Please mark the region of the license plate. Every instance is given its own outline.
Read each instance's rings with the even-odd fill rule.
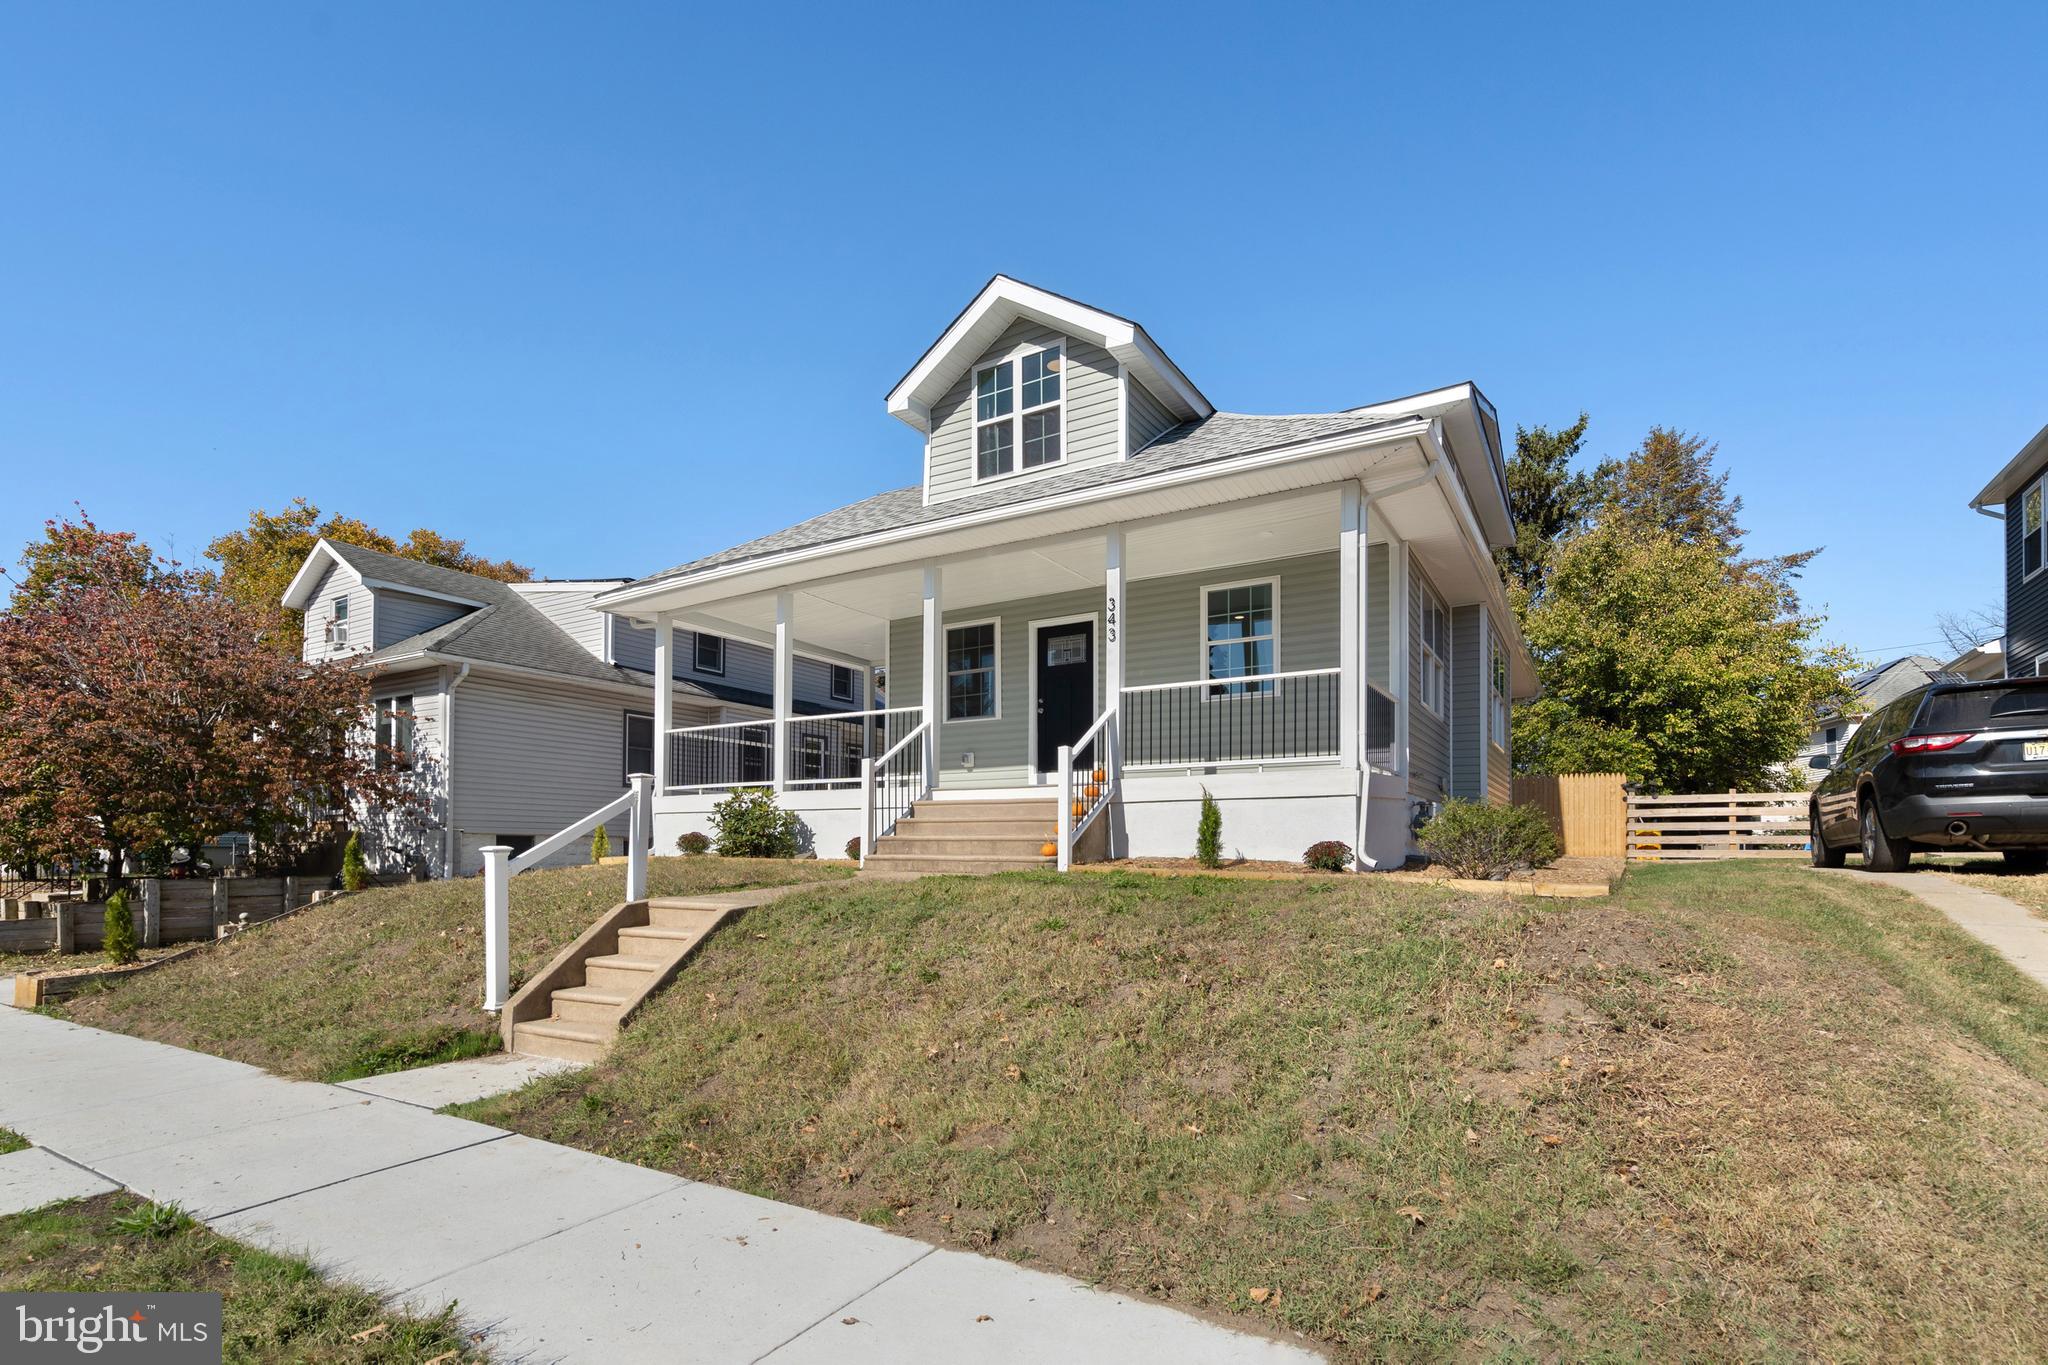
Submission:
[[[2029,761],[2048,760],[2048,740],[2030,740],[2023,743],[2023,759]]]

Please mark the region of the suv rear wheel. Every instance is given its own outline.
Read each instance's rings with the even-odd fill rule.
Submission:
[[[1838,868],[1844,866],[1846,850],[1835,849],[1828,844],[1823,835],[1817,807],[1810,809],[1810,852],[1813,867]]]
[[[1867,798],[1861,803],[1859,817],[1863,864],[1867,871],[1886,873],[1906,870],[1910,860],[1911,848],[1904,840],[1894,840],[1885,832],[1873,800]]]

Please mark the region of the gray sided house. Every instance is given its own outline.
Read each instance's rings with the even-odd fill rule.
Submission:
[[[1497,415],[1471,383],[1336,412],[1265,416],[1219,412],[1138,323],[999,275],[951,323],[887,396],[886,410],[918,434],[920,481],[597,595],[596,607],[678,656],[693,630],[715,630],[769,649],[772,718],[739,728],[705,724],[657,694],[656,846],[703,822],[708,806],[736,784],[774,787],[828,850],[857,837],[870,858],[910,870],[1052,865],[1104,855],[1188,855],[1204,790],[1223,806],[1225,846],[1244,857],[1295,860],[1315,840],[1342,839],[1367,867],[1397,865],[1413,850],[1413,826],[1447,798],[1508,799],[1510,700],[1534,691],[1533,667],[1514,625],[1491,551],[1513,540]],[[889,703],[827,721],[804,716],[796,660],[806,653],[888,670]],[[769,757],[742,772],[735,750]]]
[[[303,657],[310,661],[343,660],[374,672],[375,732],[412,774],[424,804],[418,812],[358,810],[351,815],[376,870],[467,876],[480,870],[480,848],[498,843],[522,849],[618,797],[629,773],[654,770],[654,645],[652,632],[594,609],[593,599],[626,579],[510,584],[324,539],[311,552],[282,600],[304,613]],[[773,713],[772,655],[760,646],[704,632],[679,634],[667,690],[671,714],[701,725],[738,723]],[[862,709],[872,676],[856,661],[805,657],[793,661],[793,706],[801,713]],[[559,862],[587,861],[586,840],[561,854]],[[624,820],[609,831],[613,848],[623,852]]]
[[[2042,428],[1971,501],[1972,509],[2003,520],[2005,628],[2002,653],[2007,676],[2036,676],[2048,672],[2048,427]]]
[[[1788,776],[1793,787],[1813,786],[1832,769],[1850,737],[1868,717],[1882,707],[1931,681],[1935,674],[1945,671],[1940,661],[1925,655],[1909,655],[1864,671],[1850,681],[1856,693],[1855,700],[1841,710],[1820,716],[1808,740],[1788,766]]]

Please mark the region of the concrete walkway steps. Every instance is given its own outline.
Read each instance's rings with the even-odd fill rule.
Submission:
[[[0,1009],[0,1121],[79,1173],[54,1170],[39,1153],[40,1173],[98,1190],[94,1177],[182,1206],[223,1234],[308,1260],[325,1273],[376,1287],[392,1301],[431,1312],[449,1303],[502,1359],[607,1362],[888,1362],[1029,1361],[1292,1365],[1320,1358],[1302,1345],[1253,1335],[1013,1264],[938,1248],[804,1209],[622,1163],[345,1088],[279,1079],[250,1066],[19,1011]]]
[[[1057,859],[1041,851],[1057,839],[1058,813],[1054,798],[985,800],[926,800],[915,803],[911,813],[899,820],[892,832],[879,838],[866,866],[881,871],[961,874],[1040,869],[1056,866]]]

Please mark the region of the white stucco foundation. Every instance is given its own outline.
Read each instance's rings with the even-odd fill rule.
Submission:
[[[807,844],[804,851],[826,859],[843,858],[847,842],[860,834],[862,818],[861,792],[857,788],[844,790],[816,790],[798,789],[782,792],[777,799],[783,808],[795,811],[802,823]],[[715,838],[710,812],[728,793],[718,792],[658,795],[654,799],[654,852],[658,857],[676,853],[676,839],[693,830]]]

